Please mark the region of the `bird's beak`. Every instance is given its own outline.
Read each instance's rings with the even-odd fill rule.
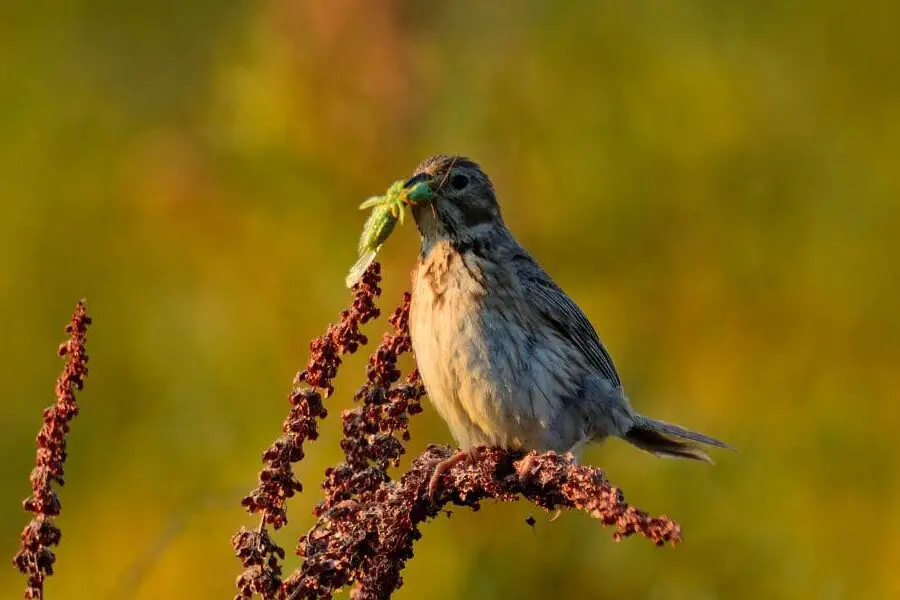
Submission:
[[[405,182],[403,187],[406,189],[410,189],[418,183],[423,182],[427,182],[429,179],[429,174],[425,172],[420,172],[415,175],[409,179]]]

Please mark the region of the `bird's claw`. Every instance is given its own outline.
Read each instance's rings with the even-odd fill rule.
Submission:
[[[469,460],[474,463],[478,455],[477,448],[470,450],[461,450],[450,457],[437,463],[428,484],[428,494],[429,500],[433,500],[435,494],[439,485],[440,479],[445,472],[462,461]]]

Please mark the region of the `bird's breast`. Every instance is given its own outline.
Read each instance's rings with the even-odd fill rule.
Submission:
[[[553,429],[558,420],[563,397],[572,393],[565,374],[567,368],[564,348],[552,342],[552,332],[542,337],[530,315],[533,311],[513,274],[499,263],[486,264],[483,258],[470,254],[461,254],[439,244],[421,259],[415,271],[410,321],[413,350],[431,402],[447,423],[455,439],[464,447],[475,445],[556,449],[566,445],[555,441]]]
[[[486,292],[483,276],[473,257],[460,254],[446,242],[439,242],[419,261],[414,276],[410,321],[412,343],[418,366],[431,402],[447,423],[455,439],[463,446],[497,443],[498,438],[496,418],[484,406],[497,396],[489,357],[490,345],[484,331],[484,311]]]

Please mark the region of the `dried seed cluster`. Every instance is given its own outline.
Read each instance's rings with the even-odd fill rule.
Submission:
[[[58,347],[58,356],[67,358],[63,371],[57,380],[55,388],[56,403],[43,411],[43,424],[36,438],[37,451],[36,464],[30,475],[32,493],[23,503],[24,509],[36,515],[21,533],[21,547],[14,557],[14,565],[29,578],[24,597],[38,599],[43,598],[43,586],[45,578],[53,573],[53,567],[56,557],[49,547],[60,544],[61,532],[52,519],[60,514],[61,504],[58,496],[52,487],[53,483],[64,485],[64,463],[66,459],[66,437],[70,430],[69,423],[80,411],[74,393],[83,389],[84,379],[88,372],[87,366],[88,358],[85,347],[87,329],[91,322],[82,300],[77,305],[71,320],[65,329],[70,338]]]
[[[333,381],[342,362],[341,356],[356,352],[359,347],[367,343],[367,337],[360,332],[360,326],[380,316],[374,300],[380,295],[380,264],[373,263],[353,288],[354,298],[350,308],[341,312],[339,323],[329,325],[325,334],[310,341],[310,355],[305,369],[297,374],[289,399],[291,408],[282,426],[283,433],[263,454],[264,468],[260,471],[258,486],[240,502],[249,513],[261,515],[261,524],[256,532],[242,527],[232,538],[232,544],[245,569],[236,582],[239,591],[236,598],[247,598],[257,593],[266,598],[274,598],[281,585],[281,570],[279,559],[284,558],[284,550],[273,542],[266,529],[267,524],[277,529],[287,524],[286,500],[302,490],[302,486],[294,474],[292,464],[304,458],[304,442],[318,438],[318,421],[327,415],[322,399],[330,397],[334,390]]]
[[[403,384],[397,384],[402,375],[397,366],[398,357],[412,349],[408,329],[410,294],[406,293],[401,304],[394,312],[389,321],[395,330],[393,334],[384,334],[380,345],[370,357],[367,369],[367,382],[354,394],[354,401],[361,402],[361,407],[343,412],[343,436],[341,446],[345,454],[345,462],[337,467],[328,469],[323,487],[326,498],[317,509],[317,515],[354,494],[371,489],[387,477],[387,467],[398,465],[400,457],[405,453],[403,442],[409,439],[409,416],[422,412],[420,400],[424,395],[424,389],[417,371],[412,371]],[[364,477],[353,477],[360,473]]]
[[[316,508],[317,523],[309,533],[301,539],[297,551],[304,560],[302,567],[286,580],[284,592],[288,598],[330,597],[334,591],[360,579],[361,575],[378,569],[381,558],[371,553],[378,551],[376,546],[367,546],[366,539],[376,543],[375,522],[358,518],[366,506],[377,507],[382,489],[392,483],[386,469],[398,465],[400,457],[405,453],[404,441],[409,439],[409,416],[420,413],[424,388],[416,370],[412,371],[400,384],[401,373],[397,366],[398,358],[411,349],[408,327],[410,296],[407,292],[390,320],[394,333],[384,335],[381,343],[369,360],[366,382],[353,398],[363,403],[358,408],[344,411],[342,448],[345,454],[345,462],[327,470],[323,487],[325,498]]]
[[[352,583],[357,584],[351,595],[354,600],[388,599],[402,584],[401,571],[413,554],[413,545],[421,537],[420,524],[441,514],[448,505],[467,506],[477,510],[484,499],[511,503],[523,497],[548,511],[559,509],[577,509],[585,512],[605,525],[615,527],[614,537],[617,541],[635,534],[649,538],[658,545],[679,543],[681,536],[680,527],[666,516],[652,517],[625,502],[621,491],[611,486],[600,469],[576,464],[572,456],[554,453],[522,455],[495,448],[482,448],[475,463],[462,462],[448,469],[434,498],[428,498],[427,489],[435,464],[454,454],[446,447],[430,446],[398,481],[384,480],[378,487],[336,504],[323,513],[315,527],[301,542],[301,554],[306,560],[298,575],[294,575],[284,583],[294,598],[331,598],[340,588]],[[523,461],[528,461],[528,477],[520,477]]]

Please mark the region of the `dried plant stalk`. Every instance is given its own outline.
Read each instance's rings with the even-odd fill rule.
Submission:
[[[43,411],[43,424],[36,438],[37,451],[36,464],[30,475],[32,493],[23,503],[24,509],[35,516],[21,533],[21,547],[14,557],[13,563],[28,579],[24,598],[43,599],[43,587],[46,577],[52,574],[56,557],[51,547],[60,544],[61,532],[54,522],[61,510],[60,500],[53,488],[53,484],[64,485],[64,465],[66,458],[66,437],[70,430],[69,423],[79,412],[75,392],[83,389],[84,379],[88,372],[87,366],[88,358],[85,347],[87,327],[92,323],[86,312],[84,301],[79,301],[72,317],[65,329],[70,338],[58,347],[58,356],[67,358],[64,369],[57,380],[55,388],[56,403]]]
[[[294,598],[328,597],[336,590],[355,581],[358,573],[369,568],[372,562],[358,543],[369,535],[365,527],[357,529],[354,536],[345,537],[339,532],[328,530],[334,522],[333,516],[359,505],[361,500],[370,501],[383,486],[391,482],[387,469],[398,464],[405,451],[404,442],[409,440],[409,416],[420,413],[424,388],[417,371],[410,372],[403,383],[397,384],[402,374],[397,368],[398,357],[411,350],[408,323],[411,296],[408,292],[390,320],[394,333],[384,335],[381,343],[369,360],[366,382],[353,398],[362,402],[361,407],[343,412],[343,436],[341,446],[345,453],[345,462],[327,470],[323,488],[326,497],[316,508],[317,524],[299,543],[297,553],[305,559],[302,567],[284,582],[283,596]]]
[[[572,456],[553,453],[522,455],[494,448],[481,450],[475,463],[459,463],[446,471],[434,498],[429,498],[427,489],[435,464],[454,454],[448,447],[430,446],[412,465],[399,481],[388,481],[350,501],[335,506],[323,516],[304,540],[307,559],[297,580],[289,577],[284,586],[293,586],[291,598],[330,598],[342,587],[352,582],[358,583],[351,596],[355,600],[388,599],[402,584],[401,571],[413,554],[413,545],[421,537],[420,524],[443,513],[447,505],[468,506],[477,510],[484,499],[508,502],[524,497],[545,510],[574,509],[585,512],[605,525],[615,527],[614,537],[617,541],[635,534],[649,538],[658,545],[679,543],[681,536],[680,527],[666,516],[653,518],[626,503],[620,490],[611,486],[600,469],[575,464]],[[523,460],[530,465],[528,478],[519,477]]]
[[[353,353],[369,340],[360,331],[360,326],[379,316],[380,312],[374,301],[380,294],[380,264],[373,263],[353,288],[354,298],[350,308],[341,312],[339,323],[329,325],[325,334],[312,340],[306,368],[297,374],[289,400],[292,407],[282,426],[283,433],[263,454],[264,468],[260,471],[258,485],[241,502],[248,512],[261,515],[260,525],[255,532],[242,527],[232,538],[232,545],[246,570],[237,578],[238,598],[247,598],[257,593],[267,599],[275,598],[282,584],[280,562],[286,553],[269,536],[266,525],[279,529],[287,523],[286,500],[302,490],[302,486],[295,476],[291,465],[304,457],[304,442],[318,438],[318,420],[328,416],[322,401],[334,392],[333,381],[342,362],[341,356]]]

